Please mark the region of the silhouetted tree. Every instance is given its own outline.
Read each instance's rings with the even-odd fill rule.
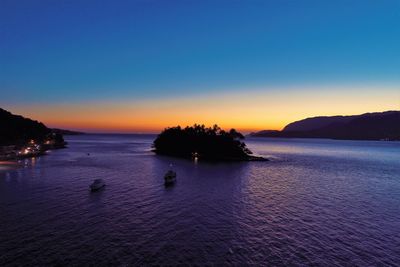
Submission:
[[[216,125],[207,128],[203,125],[195,124],[191,127],[187,126],[183,130],[180,126],[168,128],[160,133],[154,142],[153,146],[156,153],[161,154],[170,155],[189,158],[195,155],[203,159],[214,160],[245,160],[249,159],[252,153],[241,140],[245,138],[243,135],[232,128],[228,133]]]

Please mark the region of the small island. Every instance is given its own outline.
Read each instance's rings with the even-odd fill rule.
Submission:
[[[197,160],[214,161],[266,161],[268,160],[262,157],[253,156],[251,151],[247,148],[245,143],[241,141],[245,137],[234,129],[227,132],[216,125],[212,127],[206,127],[202,125],[195,124],[194,126],[182,128],[179,126],[167,128],[160,133],[153,143],[154,152],[158,154]]]

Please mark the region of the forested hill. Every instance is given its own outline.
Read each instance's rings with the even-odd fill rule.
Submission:
[[[319,117],[308,118],[288,124],[282,131],[270,131],[266,130],[250,134],[251,136],[258,137],[285,137],[308,138],[325,138],[338,139],[361,140],[400,140],[400,111],[388,111],[384,112],[368,113],[359,115],[345,116]]]
[[[24,118],[23,116],[15,115],[5,110],[0,108],[0,145],[17,144],[25,143],[32,139],[39,140],[44,140],[47,135],[52,131],[42,123],[28,118]]]

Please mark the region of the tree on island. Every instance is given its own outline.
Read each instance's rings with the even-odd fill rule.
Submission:
[[[216,125],[207,128],[203,125],[196,124],[192,126],[183,128],[179,126],[167,128],[160,133],[153,143],[154,151],[159,154],[188,158],[199,157],[197,158],[208,160],[261,160],[262,158],[251,156],[252,152],[246,147],[245,143],[241,141],[245,137],[234,129],[231,129],[228,133]]]

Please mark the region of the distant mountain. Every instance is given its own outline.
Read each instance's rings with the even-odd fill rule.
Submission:
[[[327,116],[323,116],[308,118],[299,121],[293,122],[284,127],[283,131],[287,132],[300,131],[307,131],[316,130],[321,128],[326,127],[332,124],[339,123],[346,123],[358,116],[333,116],[329,117]]]
[[[52,132],[57,133],[64,135],[78,135],[85,134],[84,132],[74,131],[62,129],[54,128],[53,127]]]
[[[359,115],[345,116],[318,117],[308,118],[288,124],[282,131],[270,131],[266,130],[250,134],[250,136],[259,137],[289,137],[312,138],[348,139],[353,140],[400,140],[400,111],[387,111],[385,112],[368,113]]]

